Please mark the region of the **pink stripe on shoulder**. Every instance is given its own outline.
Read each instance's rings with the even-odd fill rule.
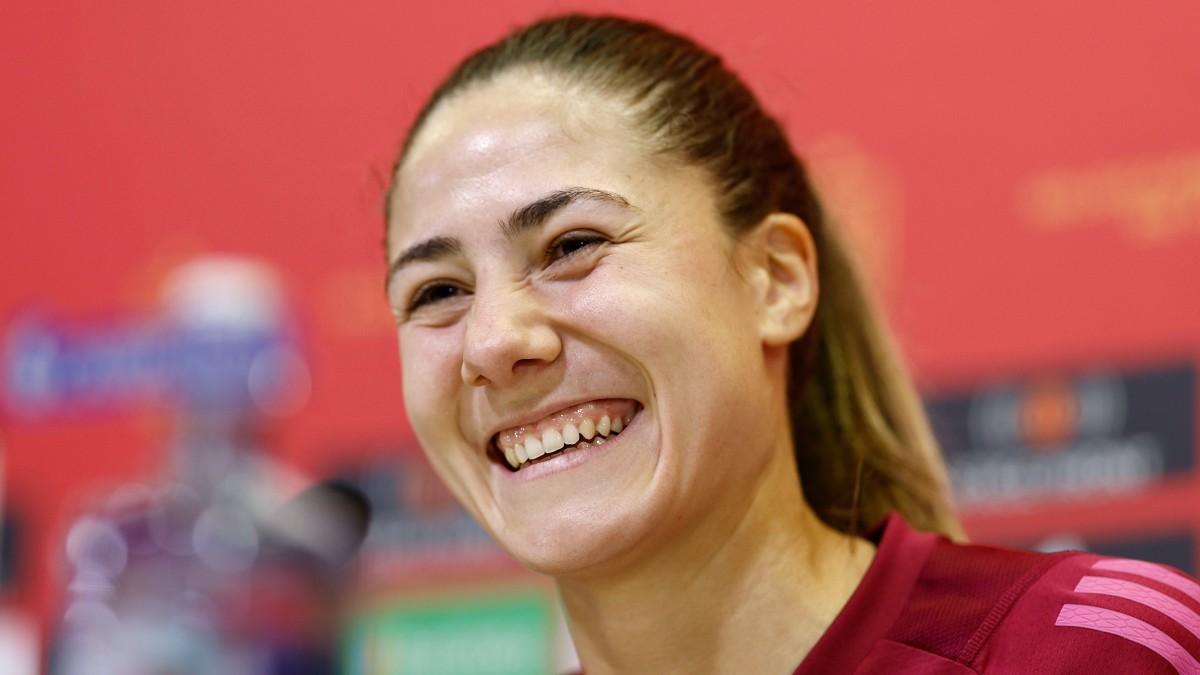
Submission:
[[[1098,561],[1093,565],[1094,569],[1106,570],[1138,575],[1172,587],[1200,603],[1200,584],[1182,575],[1171,571],[1160,565],[1141,561],[1125,559],[1103,559]]]
[[[1200,639],[1200,614],[1170,596],[1136,582],[1118,578],[1094,576],[1085,576],[1080,580],[1075,589],[1076,593],[1090,593],[1122,598],[1139,604],[1166,616]]]
[[[1055,622],[1056,626],[1083,628],[1110,634],[1130,641],[1149,649],[1168,661],[1180,675],[1200,675],[1200,662],[1175,640],[1158,629],[1132,616],[1111,610],[1087,605],[1066,604],[1062,608]]]

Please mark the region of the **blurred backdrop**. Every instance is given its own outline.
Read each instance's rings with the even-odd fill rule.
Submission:
[[[394,152],[424,97],[460,57],[512,27],[547,13],[578,9],[630,13],[682,30],[722,53],[779,116],[856,247],[923,390],[950,463],[966,528],[976,540],[1047,549],[1070,547],[1162,561],[1196,573],[1200,532],[1200,476],[1196,469],[1197,368],[1200,344],[1200,5],[1190,0],[980,3],[927,0],[903,3],[729,3],[699,11],[693,2],[463,2],[45,2],[10,0],[0,10],[0,672],[125,673],[531,673],[566,667],[572,659],[552,590],[515,567],[453,503],[422,462],[405,419],[393,326],[384,300],[381,202]],[[365,493],[375,514],[358,562],[346,563],[338,504],[298,515],[281,506],[314,482],[334,478]]]

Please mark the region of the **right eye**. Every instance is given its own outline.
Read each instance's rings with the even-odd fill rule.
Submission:
[[[465,290],[457,285],[444,282],[433,282],[422,287],[415,293],[406,310],[409,315],[423,307],[439,303],[466,294]]]

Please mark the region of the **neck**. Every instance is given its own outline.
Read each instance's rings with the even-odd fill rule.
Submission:
[[[736,518],[708,518],[705,526],[681,535],[652,559],[608,576],[558,580],[578,653],[588,675],[612,673],[718,673],[730,672],[791,673],[846,603],[873,558],[874,549],[868,542],[839,533],[822,524],[803,501],[791,451],[778,453],[749,502],[738,509],[719,508],[721,514],[738,513]]]

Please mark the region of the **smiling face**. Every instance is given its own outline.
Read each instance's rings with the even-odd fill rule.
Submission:
[[[423,126],[395,179],[389,226],[389,299],[398,320],[407,415],[432,465],[467,509],[518,560],[545,573],[570,574],[650,554],[712,518],[744,507],[786,428],[779,366],[765,355],[759,294],[735,267],[741,249],[720,222],[713,190],[702,170],[651,154],[629,124],[627,110],[616,100],[562,87],[543,75],[509,72],[444,101]]]

